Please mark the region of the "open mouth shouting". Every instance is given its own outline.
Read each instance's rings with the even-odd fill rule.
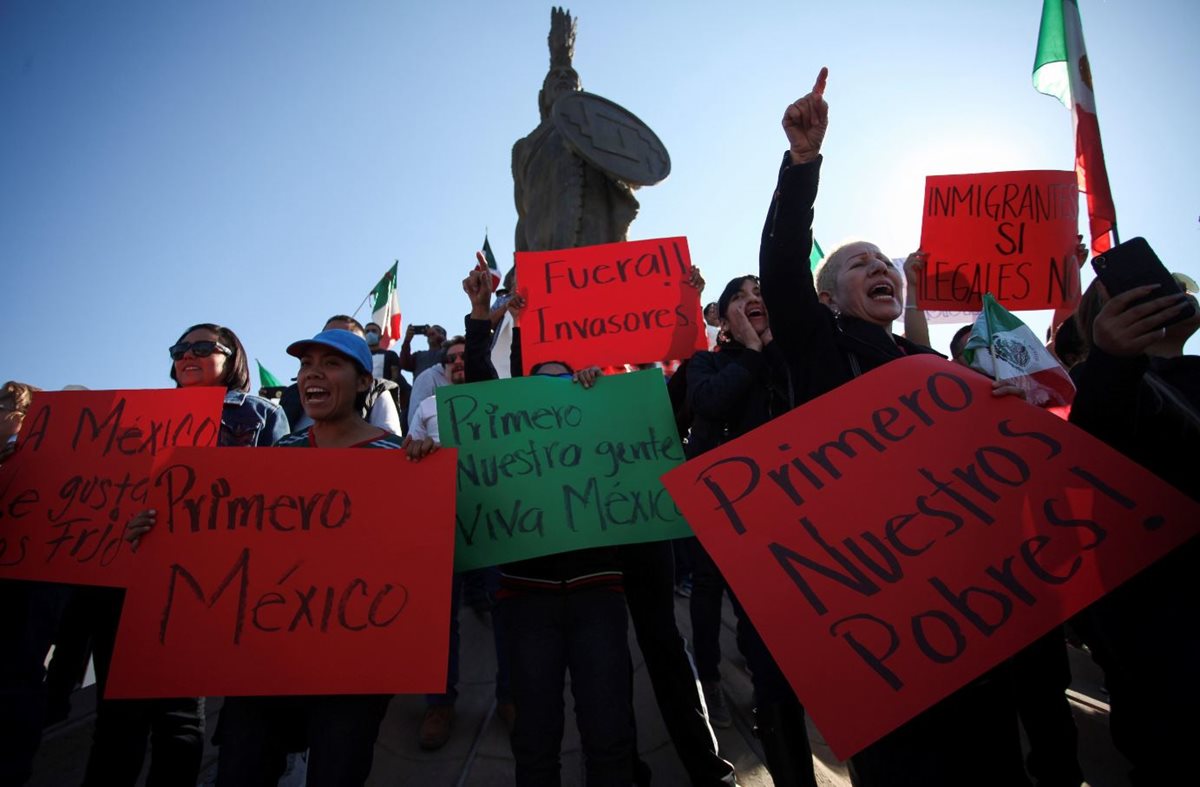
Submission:
[[[318,404],[327,402],[330,397],[330,391],[326,388],[315,384],[306,386],[303,391],[305,403],[312,404]]]
[[[895,291],[893,285],[889,282],[881,282],[871,286],[868,292],[868,296],[873,300],[886,301],[895,300]]]

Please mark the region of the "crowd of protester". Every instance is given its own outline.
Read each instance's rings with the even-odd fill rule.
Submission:
[[[638,758],[627,631],[631,622],[668,732],[693,785],[736,785],[734,767],[720,755],[712,728],[732,723],[721,684],[720,617],[725,596],[737,615],[737,641],[753,679],[756,729],[771,777],[779,785],[817,785],[804,708],[712,558],[694,538],[687,541],[590,548],[514,562],[453,579],[448,680],[444,692],[429,696],[418,734],[421,749],[439,749],[452,734],[459,668],[458,607],[471,586],[493,618],[497,712],[510,731],[518,785],[558,784],[568,673],[589,785],[648,784],[649,768]],[[815,273],[808,267],[827,116],[824,69],[811,93],[788,107],[782,123],[788,143],[761,236],[759,274],[736,277],[704,309],[711,347],[688,360],[666,381],[688,458],[698,456],[895,359],[936,353],[911,293],[925,254],[916,251],[900,269],[875,244],[857,240],[832,249]],[[471,306],[460,337],[438,326],[409,326],[398,353],[380,347],[380,326],[335,314],[315,336],[289,345],[300,373],[278,402],[251,394],[246,351],[232,329],[212,324],[191,325],[170,347],[169,377],[178,387],[217,386],[226,389],[218,445],[403,450],[416,462],[439,448],[435,390],[463,384],[526,374],[567,378],[603,397],[602,371],[549,362],[523,370],[519,330],[505,316],[524,307],[511,278],[498,296],[488,271],[476,269],[462,282]],[[1064,691],[1070,680],[1064,631],[1052,632],[853,756],[848,763],[854,785],[971,785],[1077,787],[1082,783],[1075,728]],[[1074,318],[1058,329],[1053,347],[1078,385],[1070,420],[1199,501],[1194,455],[1200,444],[1200,360],[1182,352],[1200,317],[1172,323],[1188,297],[1140,288],[1111,298],[1093,283]],[[1137,785],[1186,783],[1188,743],[1195,737],[1196,666],[1200,660],[1193,575],[1199,549],[1195,538],[1070,621],[1103,670],[1111,697],[1113,741],[1134,767],[1130,777]],[[4,581],[0,782],[19,785],[27,779],[43,724],[61,718],[66,694],[42,669],[52,642],[66,659],[67,691],[80,670],[73,641],[89,642],[100,686],[105,682],[124,591]],[[226,698],[213,739],[220,745],[217,778],[220,785],[275,784],[294,753],[306,751],[308,784],[362,784],[370,774],[374,745],[391,697],[371,695]],[[197,781],[205,732],[204,699],[99,700],[85,785],[133,785],[150,745],[149,785],[193,785]],[[18,430],[36,388],[11,381],[0,392],[0,461],[19,448]],[[691,648],[676,627],[675,589],[690,593]],[[153,538],[155,511],[142,511],[126,525],[129,542]],[[959,332],[948,353],[958,361],[967,336]],[[995,396],[1022,395],[1017,387],[997,381]],[[492,362],[502,329],[506,358]],[[429,349],[412,351],[417,334],[426,336]],[[906,336],[891,333],[903,315]]]

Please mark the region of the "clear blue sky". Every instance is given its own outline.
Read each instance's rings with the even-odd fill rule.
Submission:
[[[234,327],[250,352],[281,378],[296,372],[284,346],[319,329],[327,315],[354,310],[386,268],[399,259],[404,320],[458,327],[468,306],[459,284],[487,230],[503,268],[511,264],[513,222],[510,145],[537,124],[536,94],[547,68],[548,2],[70,2],[7,0],[0,5],[0,244],[5,318],[0,337],[0,379],[20,379],[52,389],[74,382],[96,388],[169,386],[167,348],[188,324],[210,320]],[[973,3],[627,2],[590,0],[569,5],[580,24],[575,63],[586,89],[625,105],[653,128],[671,151],[674,172],[665,183],[639,191],[642,208],[631,238],[686,235],[712,289],[756,266],[757,238],[784,143],[778,121],[786,104],[808,91],[820,65],[829,65],[831,118],[815,231],[826,246],[851,235],[873,240],[894,257],[916,248],[924,175],[1009,169],[1071,169],[1074,150],[1069,113],[1032,89],[1030,80],[1041,0],[994,0]],[[1200,3],[1080,0],[1121,235],[1145,235],[1170,267],[1199,277],[1200,156],[1197,152]],[[1046,316],[1033,314],[1029,323],[1044,330]]]

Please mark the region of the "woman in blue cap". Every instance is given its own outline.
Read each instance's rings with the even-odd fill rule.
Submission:
[[[246,785],[257,787],[276,783],[283,772],[287,753],[296,749],[298,741],[308,746],[307,784],[312,787],[319,785],[361,785],[370,774],[378,729],[386,713],[391,695],[327,695],[319,696],[227,697],[221,715],[222,736],[217,777],[219,786]],[[308,340],[296,341],[286,351],[301,360],[297,382],[303,408],[314,424],[279,441],[278,447],[401,449],[403,438],[367,423],[362,416],[363,402],[373,383],[371,352],[365,340],[346,330],[325,330]]]
[[[311,339],[294,342],[287,349],[288,353],[300,359],[300,370],[296,381],[304,411],[313,422],[312,426],[295,433],[280,441],[278,446],[341,447],[400,447],[401,437],[372,425],[362,418],[363,404],[373,383],[371,351],[364,339],[346,329],[323,330]]]

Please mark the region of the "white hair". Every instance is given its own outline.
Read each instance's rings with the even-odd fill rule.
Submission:
[[[849,238],[842,241],[824,256],[814,271],[815,286],[817,293],[826,292],[834,295],[836,288],[836,278],[845,260],[845,253],[848,247],[856,244],[871,243],[861,238]]]

